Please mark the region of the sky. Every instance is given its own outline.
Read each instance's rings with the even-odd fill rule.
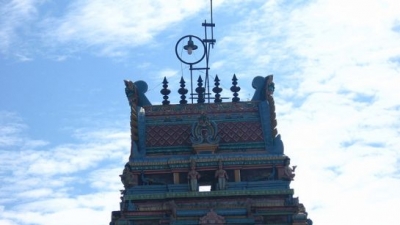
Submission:
[[[45,0],[0,0],[0,225],[33,225],[108,224],[113,210],[119,210],[119,190],[123,188],[119,176],[129,156],[130,140],[129,116],[130,110],[124,91],[123,79],[147,81],[148,85],[147,97],[154,104],[161,104],[162,78],[167,77],[171,91],[170,102],[177,105],[179,98],[177,92],[181,75],[188,82],[190,76],[187,65],[180,63],[175,54],[175,44],[181,37],[188,35],[205,36],[201,22],[210,21],[210,5],[208,0],[76,0],[65,1]],[[240,88],[239,97],[245,101],[251,99],[254,92],[251,83],[255,76],[274,75],[276,108],[279,132],[285,145],[285,153],[297,167],[295,180],[291,184],[315,224],[333,225],[374,224],[397,225],[400,197],[400,95],[398,89],[400,82],[400,1],[388,0],[315,0],[311,1],[249,0],[213,0],[214,36],[216,43],[210,54],[210,77],[218,75],[225,90],[222,95],[231,98],[230,88],[232,75],[236,74]],[[200,70],[195,76],[204,75]]]

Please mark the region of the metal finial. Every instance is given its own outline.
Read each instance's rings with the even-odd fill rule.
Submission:
[[[232,83],[233,85],[230,89],[233,93],[234,98],[233,96],[232,101],[233,102],[239,102],[240,100],[239,96],[238,98],[238,93],[236,92],[239,92],[241,88],[238,86],[236,85],[238,84],[237,81],[239,79],[237,79],[235,74],[234,74],[232,79]]]
[[[165,76],[164,79],[162,83],[163,83],[163,88],[160,92],[163,96],[164,94],[163,98],[164,100],[162,102],[163,105],[169,105],[170,101],[168,101],[168,95],[169,95],[171,91],[168,88],[168,82]]]

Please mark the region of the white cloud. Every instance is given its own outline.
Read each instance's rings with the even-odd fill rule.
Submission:
[[[19,32],[17,31],[19,27],[24,27],[26,22],[34,19],[37,13],[37,10],[35,6],[41,0],[12,0],[10,1],[1,1],[0,4],[0,53],[6,54],[9,50],[15,43],[16,40],[20,40]],[[24,55],[23,48],[22,51],[17,51],[16,56],[20,58],[22,61],[31,60],[28,56]]]
[[[161,77],[161,79],[165,77],[168,78],[176,77],[178,75],[178,71],[177,70],[173,70],[173,69],[168,68],[166,69],[165,69],[161,71],[160,70],[159,76],[157,80],[159,80]]]
[[[87,180],[91,187],[97,190],[109,190],[110,192],[121,189],[121,181],[119,177],[120,174],[122,174],[123,167],[121,163],[119,166],[111,165],[107,165],[107,167],[103,167],[92,171],[88,174],[87,179]]]
[[[80,217],[80,224],[87,224],[89,220],[97,224],[101,224],[110,219],[111,210],[118,210],[119,198],[119,190],[123,187],[118,177],[129,154],[130,144],[128,132],[122,132],[116,129],[100,130],[90,133],[80,130],[75,134],[84,143],[80,144],[68,144],[52,147],[40,143],[35,145],[36,150],[20,148],[22,146],[32,146],[32,141],[25,137],[23,130],[16,129],[15,132],[5,132],[10,138],[19,139],[18,145],[12,143],[9,150],[0,149],[0,179],[3,183],[0,187],[0,224],[52,224],[56,221],[62,219],[61,224],[77,224],[76,218]],[[14,127],[26,127],[15,114],[3,112],[7,117],[8,124],[19,124]]]
[[[400,13],[395,9],[400,8],[399,2],[387,1],[351,1],[316,1],[294,6],[284,1],[268,1],[261,9],[248,12],[248,18],[230,27],[218,44],[215,52],[217,60],[225,59],[227,63],[224,67],[236,72],[242,84],[249,82],[242,79],[259,75],[265,76],[273,72],[276,85],[275,99],[278,116],[278,129],[282,135],[286,154],[292,158],[292,163],[299,165],[296,180],[292,185],[306,207],[314,223],[327,224],[372,224],[377,223],[396,224],[395,219],[391,216],[394,211],[392,207],[399,198],[397,191],[400,187],[398,167],[400,160],[398,139],[400,131],[400,111],[397,91],[400,80],[398,64],[394,64],[393,58],[400,56],[399,33],[392,30],[400,18]]]
[[[16,115],[16,114],[4,111],[0,111],[0,147],[4,147],[11,146],[18,144],[21,142],[21,138],[17,135],[20,134],[25,128],[26,130],[26,125],[22,123],[21,119]]]
[[[34,55],[39,54],[48,55],[58,61],[63,60],[73,53],[89,50],[99,55],[114,57],[126,56],[127,50],[141,45],[151,43],[158,33],[186,18],[191,17],[208,6],[207,2],[199,0],[191,1],[178,0],[168,1],[157,0],[145,1],[136,0],[132,1],[124,0],[97,0],[71,1],[61,15],[56,14],[59,10],[51,2],[39,0],[13,0],[0,3],[0,51],[6,55],[12,55],[21,61],[28,61],[33,60]],[[59,7],[65,7],[62,3]],[[58,50],[63,47],[63,51]]]
[[[118,1],[110,0],[95,1],[87,0],[85,1],[76,1],[70,5],[68,12],[60,19],[56,19],[50,23],[48,35],[52,37],[54,41],[62,43],[76,44],[85,48],[89,48],[93,47],[101,49],[101,54],[113,56],[124,55],[126,49],[151,42],[158,33],[174,23],[194,14],[205,6],[204,1],[189,1],[176,0],[167,2],[158,0],[146,1],[128,1],[122,0]]]
[[[53,193],[53,191],[51,189],[47,188],[41,188],[37,189],[21,192],[17,194],[18,198],[34,198],[47,197],[52,195]]]

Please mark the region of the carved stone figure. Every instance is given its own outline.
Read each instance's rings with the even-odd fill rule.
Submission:
[[[140,176],[142,183],[142,185],[149,185],[155,183],[153,179],[146,177],[145,176],[143,170],[141,173],[141,178]]]
[[[221,225],[225,224],[225,219],[224,217],[219,215],[211,209],[210,208],[210,212],[209,212],[204,216],[199,219],[199,224],[210,224]]]
[[[226,180],[228,180],[228,176],[226,172],[222,167],[222,163],[220,160],[219,164],[219,168],[215,173],[215,177],[218,178],[217,190],[222,190],[226,189]]]
[[[286,180],[294,180],[292,179],[296,176],[295,175],[294,173],[297,166],[293,166],[293,168],[289,166],[290,164],[290,160],[288,157],[286,160],[285,158],[284,165],[285,165],[284,170],[283,176],[282,178]]]
[[[121,179],[121,181],[126,189],[127,188],[132,187],[137,185],[137,176],[133,174],[130,170],[128,166],[126,166],[123,171],[122,175],[120,175]]]
[[[134,201],[127,201],[127,210],[130,211],[136,211],[137,209],[137,208],[133,202]]]
[[[251,217],[252,216],[252,212],[251,209],[252,205],[254,202],[252,199],[248,198],[247,198],[244,204],[245,204],[246,209],[247,213],[247,217]]]
[[[308,223],[307,219],[308,213],[306,211],[306,210],[303,204],[298,204],[297,207],[297,213],[292,216],[293,221],[306,221],[308,225]],[[312,221],[311,222],[312,224]]]
[[[275,180],[276,172],[276,168],[275,163],[272,168],[272,172],[267,176],[267,180]]]
[[[191,165],[191,169],[188,174],[188,178],[190,183],[190,190],[193,191],[198,191],[198,184],[197,182],[200,177],[201,177],[199,173],[195,170],[195,162],[192,162]]]
[[[216,144],[219,142],[219,138],[217,135],[218,132],[217,125],[214,121],[210,121],[206,114],[202,113],[200,117],[199,117],[197,122],[193,123],[191,132],[191,136],[190,138],[193,144],[201,144],[205,143],[212,144]]]
[[[177,216],[177,206],[174,200],[170,200],[172,201],[167,202],[166,206],[167,204],[167,206],[171,211],[173,218],[176,218]]]

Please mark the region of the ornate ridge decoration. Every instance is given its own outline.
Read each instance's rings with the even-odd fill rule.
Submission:
[[[138,114],[137,110],[138,102],[138,90],[136,86],[133,82],[128,80],[124,80],[125,86],[126,86],[125,91],[126,95],[128,99],[131,110],[130,122],[131,128],[131,136],[132,142],[138,140]]]
[[[246,189],[248,190],[226,190],[222,192],[191,192],[193,191],[187,192],[170,192],[162,193],[140,194],[128,195],[124,196],[124,200],[145,200],[164,199],[181,198],[206,197],[211,198],[219,196],[226,196],[230,197],[235,196],[263,195],[291,195],[295,194],[293,189],[278,190],[279,189],[263,190],[257,190],[257,191]]]
[[[138,154],[137,143],[135,142],[139,141],[138,114],[137,107],[138,109],[139,101],[139,91],[140,91],[136,85],[132,81],[128,80],[124,80],[125,86],[125,90],[126,98],[127,96],[129,103],[130,108],[131,106],[131,123],[130,121],[131,127],[131,155],[128,157],[133,159],[134,155]]]
[[[132,81],[128,80],[124,80],[125,84],[125,90],[126,98],[127,96],[129,103],[130,108],[131,106],[131,135],[132,141],[136,141],[139,140],[138,133],[138,114],[137,110],[138,102],[138,90],[136,86]]]
[[[199,224],[209,225],[210,224],[221,225],[225,224],[225,219],[224,217],[219,215],[211,209],[207,214],[199,219]]]
[[[277,123],[275,109],[275,105],[273,97],[273,94],[275,87],[273,80],[273,75],[269,75],[266,77],[265,92],[265,96],[270,108],[270,115],[271,127],[272,139],[273,139],[277,136],[278,132],[277,127]]]
[[[214,121],[210,121],[206,114],[202,113],[198,119],[198,121],[194,123],[193,124],[192,126],[190,139],[192,143],[193,150],[197,153],[207,151],[207,152],[211,151],[213,154],[216,149],[217,149],[220,138],[217,135],[217,125]]]
[[[255,102],[238,102],[234,104],[230,102],[224,102],[219,104],[195,104],[173,105],[148,105],[144,106],[146,113],[146,117],[156,116],[177,115],[185,115],[190,114],[196,112],[203,111],[217,113],[239,113],[258,112],[258,104]]]

